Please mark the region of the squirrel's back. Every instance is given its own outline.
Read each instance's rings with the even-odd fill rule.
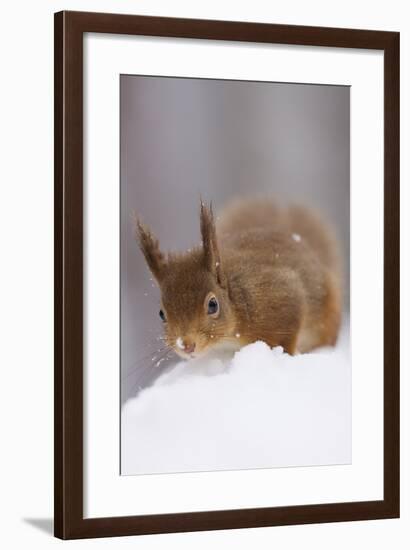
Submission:
[[[246,325],[243,332],[254,329],[259,335],[263,330],[270,331],[270,325],[267,321],[271,313],[272,334],[284,333],[300,319],[300,328],[297,332],[298,337],[285,345],[290,349],[305,351],[323,345],[333,345],[336,341],[340,323],[341,309],[341,281],[339,252],[337,242],[329,226],[312,210],[299,206],[280,207],[275,202],[265,198],[237,200],[222,211],[217,219],[216,228],[223,264],[227,273],[234,302],[240,304],[238,314]],[[275,327],[280,317],[280,328]],[[264,340],[270,341],[267,333]],[[272,346],[277,342],[271,341]]]

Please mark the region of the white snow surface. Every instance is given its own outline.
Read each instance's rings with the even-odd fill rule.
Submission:
[[[125,475],[320,465],[347,464],[351,462],[351,368],[349,339],[345,328],[336,348],[326,348],[307,354],[289,356],[280,348],[271,349],[261,341],[247,346],[225,358],[215,357],[179,362],[169,371],[161,375],[152,386],[145,389],[124,404],[121,417],[121,473]]]

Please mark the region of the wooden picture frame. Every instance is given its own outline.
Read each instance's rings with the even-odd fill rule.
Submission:
[[[64,539],[191,531],[392,518],[399,517],[399,191],[399,33],[376,31],[235,22],[73,12],[60,12],[55,15],[55,303],[55,536]],[[384,500],[185,513],[85,519],[83,513],[83,205],[83,35],[88,32],[281,44],[382,50],[384,54]]]

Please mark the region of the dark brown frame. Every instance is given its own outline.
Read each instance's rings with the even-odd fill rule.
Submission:
[[[63,539],[271,526],[399,517],[399,223],[399,33],[377,31],[235,22],[73,12],[60,12],[55,15],[55,311],[55,535]],[[384,499],[377,501],[310,505],[170,514],[83,519],[83,114],[83,34],[87,32],[221,40],[383,50],[384,54]]]

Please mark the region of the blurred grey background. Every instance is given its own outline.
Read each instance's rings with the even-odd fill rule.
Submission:
[[[151,383],[176,357],[163,357],[161,342],[157,339],[162,333],[162,325],[159,315],[159,291],[153,282],[134,238],[132,216],[133,210],[152,228],[164,250],[186,249],[199,242],[198,197],[212,201],[216,211],[233,196],[255,194],[274,194],[280,201],[305,203],[321,210],[333,226],[340,240],[345,262],[345,305],[349,305],[350,173],[350,87],[336,86],[120,75],[121,236],[121,398],[123,402]]]

